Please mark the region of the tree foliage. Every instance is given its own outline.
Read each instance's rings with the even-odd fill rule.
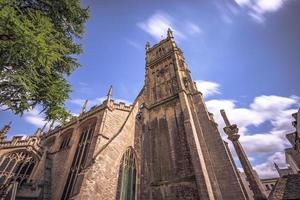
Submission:
[[[5,106],[16,114],[22,115],[25,111],[33,108],[38,105],[42,107],[48,120],[53,119],[63,121],[69,116],[64,107],[65,100],[69,98],[71,87],[65,78],[80,66],[74,55],[81,53],[81,47],[76,41],[83,35],[84,29],[84,25],[88,17],[88,10],[82,7],[79,0],[0,0],[0,105]]]

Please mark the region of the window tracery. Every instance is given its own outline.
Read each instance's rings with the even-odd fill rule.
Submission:
[[[95,127],[90,125],[82,131],[76,151],[74,156],[70,170],[68,176],[64,189],[61,200],[65,200],[69,199],[72,195],[72,194],[78,175],[84,167],[88,153],[88,152],[92,138],[94,129],[94,128]]]
[[[124,154],[121,161],[120,168],[120,172],[119,177],[121,178],[120,195],[120,200],[135,200],[136,192],[136,162],[132,148],[128,148]]]
[[[29,152],[19,151],[20,152],[15,152],[9,153],[3,156],[0,160],[0,188],[6,186],[12,182],[10,181],[16,181],[21,185],[26,182],[29,178],[37,161]]]

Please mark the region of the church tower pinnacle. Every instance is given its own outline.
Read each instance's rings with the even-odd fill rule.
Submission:
[[[112,85],[111,84],[110,86],[107,93],[106,98],[103,103],[105,105],[111,108],[111,107],[113,103],[112,99],[113,89]]]
[[[145,52],[149,51],[150,47],[150,43],[148,42],[147,41],[145,49],[147,51]]]
[[[112,85],[111,85],[107,94],[107,100],[108,102],[112,100]]]
[[[6,138],[6,134],[7,134],[11,127],[12,122],[10,121],[8,124],[3,127],[0,131],[0,141],[2,141]]]
[[[171,29],[169,28],[168,27],[167,36],[170,38],[174,38],[173,35],[173,33]]]

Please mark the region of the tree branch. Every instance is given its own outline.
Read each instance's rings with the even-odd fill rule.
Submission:
[[[16,39],[17,38],[11,35],[4,34],[0,34],[0,41],[15,41]]]

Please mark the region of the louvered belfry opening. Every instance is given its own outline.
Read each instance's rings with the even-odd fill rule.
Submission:
[[[21,185],[26,182],[29,178],[34,167],[37,161],[36,160],[29,152],[23,151],[17,151],[19,152],[14,152],[4,155],[0,160],[0,189],[2,189],[6,187],[13,181],[17,181],[19,185]]]
[[[74,156],[70,170],[68,176],[64,189],[61,200],[66,200],[70,198],[72,194],[77,178],[77,177],[80,172],[84,167],[88,153],[92,138],[94,130],[94,125],[89,125],[88,127],[84,128],[81,134],[77,148]]]
[[[120,172],[119,177],[121,178],[120,183],[121,181],[120,190],[120,200],[135,200],[136,192],[136,161],[134,155],[133,149],[131,147],[127,149],[122,158],[120,166]]]

